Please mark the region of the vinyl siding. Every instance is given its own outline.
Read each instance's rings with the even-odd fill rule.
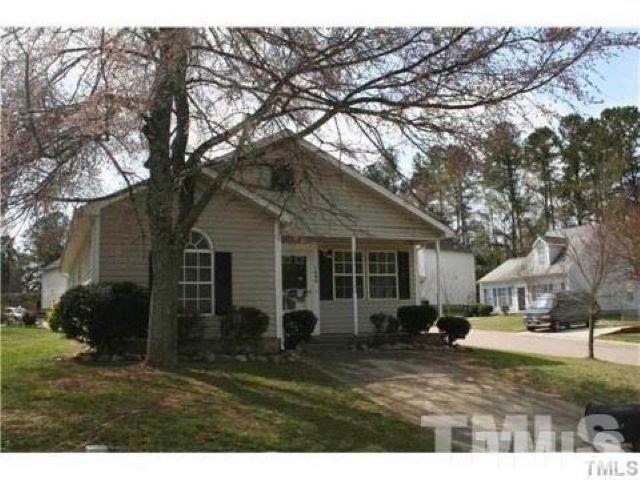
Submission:
[[[261,309],[270,316],[270,322],[266,336],[275,336],[275,298],[274,283],[275,279],[274,256],[274,218],[246,201],[230,194],[219,194],[210,202],[194,227],[207,235],[212,242],[214,251],[232,252],[232,287],[234,304],[240,306],[251,306]],[[130,281],[148,287],[149,263],[149,239],[146,226],[141,228],[131,204],[128,200],[122,200],[103,209],[101,213],[100,242],[100,281]],[[218,323],[211,317],[207,323],[207,336],[215,336],[218,332]],[[144,223],[144,214],[140,213]]]
[[[204,211],[197,223],[196,227],[208,235],[212,242],[214,250],[232,253],[232,291],[234,305],[256,307],[268,314],[270,319],[268,330],[264,336],[271,337],[276,336],[275,317],[275,265],[274,218],[243,200],[227,195],[219,195],[213,199]]]
[[[415,305],[414,246],[408,242],[383,242],[361,241],[357,243],[357,249],[365,252],[365,263],[367,251],[386,250],[405,251],[409,252],[410,299],[374,299],[368,298],[367,278],[365,274],[365,298],[358,298],[358,333],[372,333],[374,329],[369,319],[372,314],[380,312],[395,315],[398,307],[404,305]],[[320,300],[320,334],[343,333],[354,333],[353,308],[353,299]],[[350,250],[351,246],[350,242],[332,241],[324,241],[319,243],[319,248],[323,250],[331,249]]]
[[[285,208],[294,215],[294,223],[285,228],[284,233],[294,235],[328,237],[347,237],[353,235],[366,238],[423,240],[439,236],[435,228],[382,195],[353,178],[345,169],[352,168],[346,165],[338,168],[308,152],[291,147],[283,146],[270,152],[259,162],[268,164],[278,162],[288,161],[294,171],[296,186],[295,194],[275,192],[271,190],[252,187],[259,193]],[[264,177],[267,175],[246,173],[245,177]],[[257,166],[252,168],[263,170],[270,167]]]

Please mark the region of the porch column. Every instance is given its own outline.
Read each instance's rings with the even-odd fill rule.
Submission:
[[[276,336],[281,350],[284,350],[283,318],[283,302],[282,279],[282,242],[280,224],[279,220],[274,221],[274,257],[275,279],[275,310]]]
[[[441,288],[440,265],[440,239],[437,239],[436,242],[436,299],[438,307],[438,315],[439,317],[443,316],[443,307],[441,299]]]
[[[353,311],[354,331],[354,335],[358,335],[358,306],[356,272],[356,237],[352,235],[351,240],[352,262],[352,299]]]

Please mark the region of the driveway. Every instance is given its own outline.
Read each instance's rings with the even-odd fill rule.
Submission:
[[[479,366],[467,357],[449,349],[438,349],[438,351],[396,351],[334,352],[318,353],[306,356],[305,360],[334,378],[355,388],[373,401],[411,421],[419,424],[422,415],[491,415],[499,427],[506,414],[527,414],[530,420],[534,414],[551,415],[555,431],[575,431],[577,423],[582,416],[583,408],[546,393],[533,390],[524,385],[506,381],[498,371]],[[468,451],[471,444],[471,429],[455,429],[453,436],[455,450]]]
[[[466,339],[459,343],[468,346],[525,353],[532,353],[564,357],[583,358],[588,355],[588,329],[571,329],[558,332],[520,332],[516,333],[492,331],[472,330]],[[616,363],[640,366],[640,345],[627,342],[600,340],[596,339],[594,349],[596,358]],[[601,335],[618,329],[619,327],[601,328],[596,329],[596,335]]]

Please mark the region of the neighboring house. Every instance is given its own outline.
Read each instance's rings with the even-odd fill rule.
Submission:
[[[282,314],[292,309],[310,309],[320,318],[315,334],[359,334],[373,331],[369,316],[378,312],[395,313],[399,306],[419,303],[422,295],[417,287],[416,251],[425,244],[454,234],[450,229],[421,210],[364,177],[355,170],[308,142],[284,132],[254,144],[251,161],[239,162],[243,167],[234,180],[225,182],[223,190],[215,195],[196,223],[186,247],[178,294],[181,308],[198,311],[206,320],[205,336],[219,336],[219,318],[233,305],[258,307],[271,317],[266,335],[274,347],[283,343]],[[68,273],[71,286],[90,282],[129,281],[148,286],[150,279],[149,239],[144,210],[145,185],[141,184],[134,189],[133,200],[128,192],[84,205],[74,215],[61,264],[63,271]],[[216,168],[233,157],[220,157],[203,170],[202,176],[217,178]]]
[[[532,246],[531,252],[525,257],[509,259],[479,280],[481,302],[494,306],[494,311],[500,311],[502,305],[508,305],[511,312],[525,310],[538,294],[566,290],[583,291],[587,289],[584,278],[581,274],[575,260],[576,255],[589,255],[581,246],[580,239],[589,234],[589,225],[576,227],[547,232],[544,236],[538,237]],[[630,279],[629,273],[622,269],[611,274],[601,288],[597,299],[602,312],[617,313],[621,312],[634,316],[640,315],[640,282]],[[570,245],[578,246],[570,250]]]
[[[66,291],[68,282],[68,275],[60,270],[60,258],[42,267],[41,272],[41,310],[49,310],[59,299],[64,292]]]
[[[440,292],[443,305],[468,305],[476,302],[475,258],[470,250],[460,245],[453,239],[447,239],[441,242],[440,265]],[[437,260],[435,246],[429,245],[418,250],[418,286],[421,300],[426,300],[433,304],[437,304],[437,290],[436,286]]]

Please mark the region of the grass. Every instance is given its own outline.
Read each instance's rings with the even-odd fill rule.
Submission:
[[[526,330],[523,321],[523,314],[513,314],[509,315],[494,315],[487,317],[473,317],[469,318],[473,329],[493,331],[512,332],[521,332]],[[597,320],[596,327],[606,327],[623,326],[633,324],[634,320],[622,320],[618,317],[606,317]],[[627,340],[630,341],[638,341],[636,340]]]
[[[631,326],[633,327],[624,328],[616,332],[603,335],[599,336],[598,339],[607,340],[611,340],[628,342],[633,343],[640,343],[640,327],[636,326]]]
[[[513,314],[515,315],[493,315],[489,317],[472,317],[468,319],[471,323],[472,329],[509,332],[518,332],[526,330],[523,323],[522,315]]]
[[[82,451],[87,444],[105,444],[118,451],[433,451],[433,438],[429,431],[401,420],[363,397],[352,389],[301,363],[248,363],[189,364],[172,371],[159,371],[136,365],[89,365],[76,362],[71,356],[80,349],[75,343],[45,329],[1,327],[2,363],[2,450],[7,451]]]
[[[474,349],[469,352],[470,357],[483,366],[500,370],[506,381],[511,381],[530,386],[535,389],[555,394],[578,405],[585,405],[591,402],[607,404],[626,403],[636,403],[640,397],[640,382],[638,382],[639,368],[634,366],[620,365],[598,360],[565,358],[478,349]]]

